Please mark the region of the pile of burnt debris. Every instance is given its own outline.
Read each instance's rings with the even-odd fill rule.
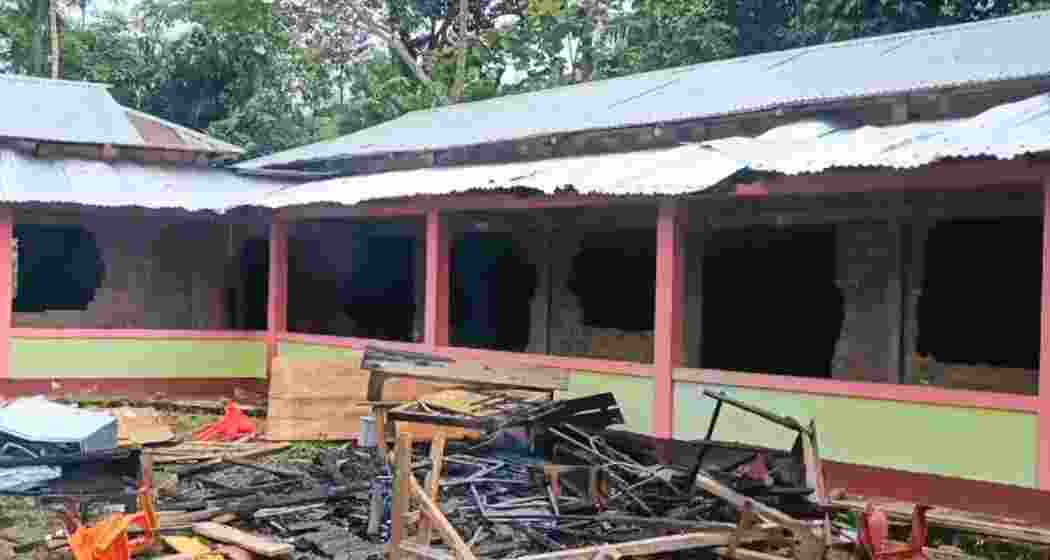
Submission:
[[[617,429],[625,419],[612,393],[555,401],[549,388],[558,380],[508,371],[457,369],[447,360],[375,350],[364,361],[376,377],[369,392],[391,374],[459,383],[406,404],[375,401],[355,441],[318,448],[304,462],[287,443],[256,442],[256,424],[231,403],[221,421],[180,439],[164,431],[159,423],[126,411],[116,427],[101,417],[55,408],[62,405],[37,401],[0,407],[0,494],[33,498],[61,522],[61,528],[42,538],[13,543],[13,553],[43,552],[86,560],[165,555],[171,560],[267,557],[366,560],[383,558],[578,560],[661,555],[755,559],[851,557],[889,558],[940,557],[965,558],[958,551],[926,548],[926,509],[877,508],[861,502],[830,499],[822,477],[817,428],[716,392],[706,392],[714,407],[706,438],[693,441],[658,438]],[[712,439],[726,408],[795,437],[793,446],[783,450]],[[912,522],[910,542],[889,541],[889,524],[901,522]],[[1050,533],[1014,527],[1029,542],[1050,544]],[[48,407],[49,424],[29,419],[18,410],[39,410]],[[839,511],[860,513],[853,525],[842,523]]]

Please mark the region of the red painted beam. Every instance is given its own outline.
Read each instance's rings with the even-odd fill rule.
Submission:
[[[12,246],[13,240],[14,217],[13,212],[10,208],[0,208],[0,380],[9,377],[10,359],[10,339],[12,324],[14,280],[13,276],[12,261],[14,254]]]
[[[450,318],[449,313],[449,294],[451,246],[445,221],[438,210],[429,210],[426,215],[426,253],[424,335],[424,344],[431,348],[443,347],[449,345]]]
[[[268,333],[262,331],[202,330],[124,329],[45,328],[36,328],[14,327],[11,331],[11,338],[30,339],[114,339],[137,340],[210,340],[239,341],[263,341],[267,339]]]
[[[684,317],[684,266],[682,253],[683,237],[683,209],[671,200],[660,205],[658,216],[657,233],[656,289],[654,332],[655,381],[654,385],[653,432],[657,437],[673,437],[674,410],[673,379],[674,369],[680,365],[682,353],[682,321]]]
[[[888,469],[824,460],[822,464],[828,488],[847,490],[849,494],[867,497],[881,497],[910,502],[919,502],[937,506],[1025,521],[1036,526],[1050,527],[1050,493],[1043,490],[1009,485]]]
[[[287,332],[288,270],[288,226],[286,222],[276,219],[271,223],[269,243],[269,261],[267,323],[267,375],[269,376],[273,359],[278,352],[280,334]]]
[[[1038,436],[1036,476],[1038,487],[1044,490],[1050,490],[1050,177],[1045,181],[1044,194],[1044,231],[1042,263],[1041,328],[1041,349],[1039,367],[1039,406],[1037,432]]]
[[[793,393],[834,396],[872,400],[912,403],[964,408],[1011,411],[1034,414],[1039,411],[1039,397],[1026,395],[942,388],[933,386],[848,381],[766,373],[725,371],[712,369],[678,368],[674,376],[675,381],[692,383],[754,388]]]
[[[419,196],[396,202],[366,202],[351,206],[346,206],[331,210],[307,207],[282,209],[276,211],[278,215],[290,220],[305,216],[361,216],[384,218],[423,216],[431,212],[490,210],[537,210],[561,208],[602,207],[618,204],[629,204],[641,201],[651,202],[646,195],[630,196],[619,196],[572,194],[521,196],[505,194],[458,194],[450,195]]]
[[[11,398],[21,396],[44,395],[55,397],[88,397],[92,395],[111,397],[123,397],[137,399],[193,399],[212,400],[225,397],[235,399],[239,402],[254,404],[265,403],[266,389],[266,380],[251,378],[141,378],[114,377],[110,378],[68,379],[0,379],[0,398]]]

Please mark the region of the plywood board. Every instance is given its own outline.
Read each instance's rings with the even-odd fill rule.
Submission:
[[[236,545],[251,552],[268,558],[286,556],[293,551],[294,547],[290,544],[277,542],[258,535],[247,533],[226,525],[209,522],[195,523],[192,528],[195,533],[212,540]]]
[[[309,360],[278,356],[274,362],[274,371],[270,387],[269,407],[266,425],[266,439],[274,441],[292,441],[321,440],[333,441],[354,439],[358,436],[361,418],[372,414],[371,403],[366,401],[370,372],[356,368],[360,360]],[[448,383],[417,381],[413,379],[395,379],[384,384],[382,397],[384,402],[404,402],[416,400],[419,396],[456,387]],[[437,429],[429,425],[398,423],[398,429],[411,434],[418,440],[430,440]],[[444,429],[450,438],[462,438],[469,432]]]
[[[171,419],[152,408],[139,408],[125,407],[108,411],[118,419],[118,439],[122,445],[144,445],[168,442],[175,438],[175,434],[171,426]]]
[[[274,359],[273,373],[270,382],[270,397],[292,398],[303,397],[343,398],[355,401],[366,401],[370,372],[359,368],[360,360],[312,360],[280,356]],[[408,379],[393,379],[386,382],[383,389],[382,401],[405,401],[414,400],[418,395],[430,393],[454,387],[454,383],[427,382]]]
[[[569,382],[569,372],[560,369],[536,367],[509,367],[491,366],[478,362],[456,362],[443,365],[427,365],[423,366],[403,361],[392,361],[376,359],[368,364],[376,371],[380,371],[390,378],[405,377],[442,383],[460,385],[553,391],[567,390]]]
[[[340,441],[357,439],[362,417],[372,415],[372,409],[369,403],[350,401],[339,398],[273,398],[270,402],[270,409],[266,423],[266,439],[273,441]],[[396,429],[413,435],[416,440],[430,440],[440,427],[430,425],[406,422],[397,422]],[[445,432],[450,439],[460,439],[471,436],[473,432],[461,429],[442,427],[441,431]]]
[[[175,550],[181,555],[188,555],[195,560],[222,560],[222,555],[215,552],[195,538],[179,536],[164,536],[163,539],[166,544]]]

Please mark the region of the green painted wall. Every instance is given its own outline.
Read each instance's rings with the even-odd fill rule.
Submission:
[[[279,355],[297,359],[320,360],[361,359],[363,352],[354,349],[289,342],[281,342],[278,349]]]
[[[627,429],[648,434],[652,429],[651,417],[654,386],[652,379],[579,371],[575,371],[570,379],[569,389],[560,396],[579,397],[606,392],[614,393],[625,417]]]
[[[685,383],[675,383],[675,436],[684,439],[700,438],[704,436],[715,401],[700,394],[704,388],[719,391],[805,422],[816,419],[822,457],[837,461],[1031,487],[1035,486],[1036,442],[1036,416],[1031,414],[790,393],[766,390]],[[788,449],[794,440],[790,431],[728,406],[724,406],[718,422],[714,438]]]
[[[265,378],[266,347],[262,341],[197,340],[45,339],[14,339],[11,343],[11,378],[103,378],[124,377],[147,378]]]

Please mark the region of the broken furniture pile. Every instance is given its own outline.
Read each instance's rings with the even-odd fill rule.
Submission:
[[[396,453],[391,458],[392,472],[390,545],[393,557],[446,558],[580,558],[632,556],[696,549],[731,557],[758,558],[776,554],[805,559],[823,558],[829,545],[847,542],[833,532],[820,478],[815,429],[760,410],[759,415],[798,432],[794,451],[782,451],[710,441],[689,442],[659,439],[609,428],[624,421],[612,394],[526,405],[516,412],[472,421],[495,427],[484,441],[467,447],[450,445],[447,454],[439,438],[431,446],[429,458],[413,454],[411,433],[398,433]],[[432,410],[433,423],[463,426],[471,421],[460,407],[439,408],[438,399],[421,399],[419,404]],[[388,413],[389,418],[425,421],[424,411],[396,409]],[[722,405],[756,409],[720,395],[710,395]],[[414,517],[408,513],[412,501],[419,505],[415,535],[409,535]],[[382,438],[379,443],[380,455],[386,456]],[[426,475],[424,485],[416,477]]]

